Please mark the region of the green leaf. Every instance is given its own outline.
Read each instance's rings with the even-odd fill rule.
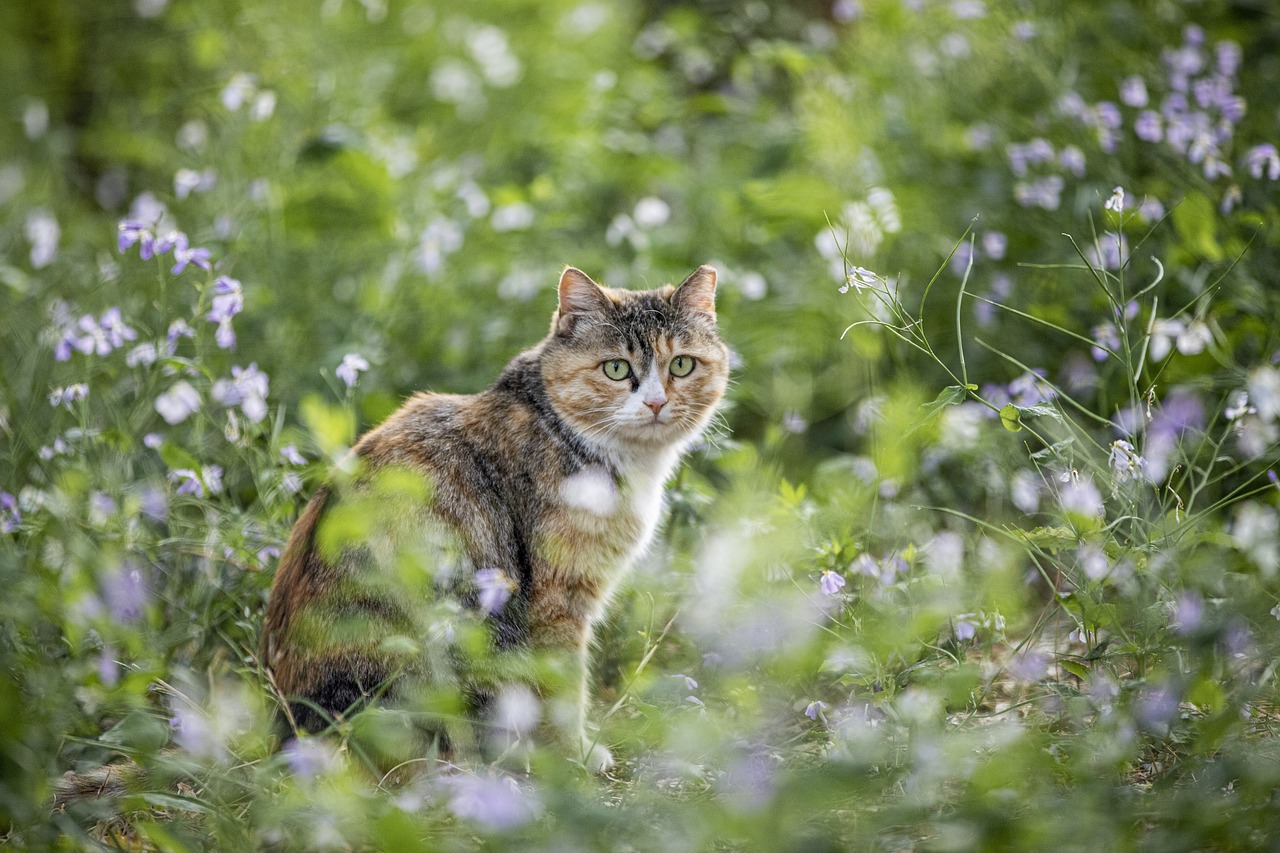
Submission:
[[[1001,409],[999,413],[1002,424],[1006,430],[1016,433],[1022,429],[1020,419],[1019,408],[1012,403],[1008,403]]]
[[[199,472],[200,468],[198,460],[184,449],[170,442],[165,442],[160,449],[161,458],[171,470],[185,469]]]
[[[1089,677],[1090,671],[1088,667],[1081,663],[1073,660],[1060,659],[1059,664],[1069,673],[1083,680]]]
[[[923,419],[907,432],[907,436],[915,432],[939,414],[947,407],[957,405],[963,402],[970,392],[978,391],[978,386],[970,384],[965,386],[959,385],[946,386],[938,395],[935,400],[920,407],[924,413]]]
[[[1223,257],[1223,251],[1216,238],[1217,214],[1213,203],[1204,193],[1195,193],[1187,196],[1172,212],[1172,217],[1175,228],[1185,248],[1197,256],[1210,261],[1220,261]]]
[[[1019,531],[1022,537],[1027,541],[1046,551],[1054,552],[1065,550],[1075,549],[1079,543],[1079,535],[1069,527],[1061,526],[1054,527],[1039,527],[1029,531]]]

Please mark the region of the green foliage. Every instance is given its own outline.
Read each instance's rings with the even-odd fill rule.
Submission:
[[[1276,290],[1277,16],[1262,5],[1218,2],[647,2],[370,0],[56,3],[0,5],[0,507],[0,836],[17,849],[489,849],[1260,850],[1276,843],[1280,499],[1280,297]],[[294,517],[321,482],[347,482],[351,442],[417,389],[472,393],[547,329],[558,271],[569,262],[616,286],[656,286],[708,261],[721,270],[717,308],[737,366],[724,421],[670,486],[667,528],[599,635],[592,717],[620,765],[597,779],[549,748],[442,772],[401,709],[370,712],[278,751],[275,692],[256,658],[265,591]],[[53,779],[127,756],[144,769],[122,801],[48,809]],[[421,495],[422,482],[395,480],[356,500],[322,532],[336,548],[380,526],[386,506]],[[383,650],[408,656],[452,629],[458,646],[484,657],[481,623],[439,604]],[[210,270],[165,244],[144,261],[139,249],[173,230],[209,252]],[[416,711],[460,714],[459,690],[417,695]],[[565,678],[562,660],[520,660],[532,683]],[[445,558],[404,547],[406,579]]]

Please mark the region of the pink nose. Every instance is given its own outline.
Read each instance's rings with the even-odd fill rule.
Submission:
[[[657,417],[667,401],[665,397],[657,400],[646,400],[645,405],[653,411],[655,417]]]

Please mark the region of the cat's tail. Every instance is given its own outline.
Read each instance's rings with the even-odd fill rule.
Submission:
[[[73,803],[91,800],[119,798],[143,787],[147,781],[147,771],[133,761],[128,760],[119,763],[107,765],[84,772],[68,771],[53,782],[52,807],[56,810]]]

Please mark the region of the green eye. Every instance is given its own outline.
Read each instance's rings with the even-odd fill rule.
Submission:
[[[604,361],[602,367],[606,376],[613,380],[619,381],[625,379],[631,375],[631,365],[627,361],[619,359]]]
[[[670,371],[672,375],[679,377],[687,376],[691,373],[695,365],[695,358],[685,355],[679,355],[674,358],[670,366]]]

